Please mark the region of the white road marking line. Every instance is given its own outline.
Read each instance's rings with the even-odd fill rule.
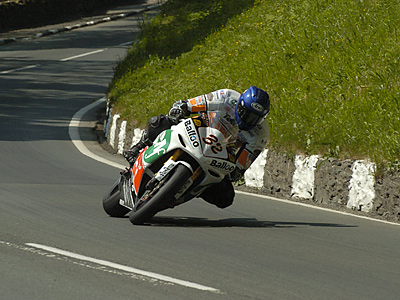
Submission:
[[[83,261],[89,262],[108,267],[120,270],[127,272],[136,274],[179,285],[187,287],[204,291],[208,291],[218,293],[220,293],[220,290],[210,287],[179,279],[151,272],[146,271],[115,263],[104,260],[94,258],[86,256],[63,250],[56,248],[34,243],[26,243],[27,246],[33,247],[64,256],[69,257]]]
[[[125,43],[120,44],[117,46],[125,46],[130,45],[133,43],[131,42],[127,42]]]
[[[104,48],[104,49],[97,50],[95,51],[89,52],[74,56],[62,59],[59,61],[63,62],[71,60],[78,58],[84,57],[87,56],[98,53],[105,51],[108,48]]]
[[[285,203],[309,208],[319,210],[325,211],[338,214],[349,216],[362,219],[393,225],[400,226],[400,223],[396,223],[364,216],[341,211],[339,211],[327,208],[316,206],[310,204],[283,199],[275,198],[270,196],[251,193],[242,191],[237,191],[237,190],[234,192],[241,194],[256,197],[262,198],[266,199]]]
[[[72,118],[69,125],[69,135],[73,143],[78,150],[83,154],[93,159],[105,164],[115,167],[119,169],[125,169],[126,166],[108,160],[91,152],[84,144],[80,138],[79,132],[80,120],[82,119],[83,115],[87,113],[88,111],[105,102],[105,98],[104,97],[83,108],[76,112]]]
[[[18,71],[29,69],[35,68],[41,65],[37,64],[35,65],[31,65],[15,69],[8,70],[4,71],[1,71],[0,74],[7,74]]]
[[[63,62],[79,58],[91,55],[105,51],[108,48],[104,48],[104,49],[97,50],[90,52],[89,52],[74,56],[61,59],[59,61]],[[13,69],[2,71],[1,70],[0,74],[8,74],[14,72],[29,69],[35,68],[41,65],[39,64],[35,64],[37,65],[31,65],[20,68]],[[123,46],[133,43],[131,42],[127,43],[125,43],[118,46]]]
[[[135,41],[129,41],[131,42],[127,42],[119,44],[118,46],[125,46],[134,44]]]
[[[62,59],[59,61],[63,62],[87,56],[105,51],[108,48],[103,48],[105,49],[102,49],[74,56]],[[35,68],[40,66],[40,64],[35,64],[37,65],[31,65],[19,68],[2,71],[1,70],[0,74],[6,74],[13,73],[13,72],[25,70]]]

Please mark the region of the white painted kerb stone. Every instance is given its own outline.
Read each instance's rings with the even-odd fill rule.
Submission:
[[[119,116],[121,115],[117,114],[113,116],[112,121],[112,122],[109,134],[110,135],[109,139],[109,143],[113,148],[115,144],[115,139],[117,127],[117,120],[121,117]]]
[[[120,154],[122,154],[124,149],[126,133],[126,129],[127,121],[123,121],[121,124],[120,133],[119,131],[118,140],[118,149],[117,153]]]
[[[295,157],[295,165],[296,169],[293,175],[292,191],[291,193],[293,197],[308,199],[312,199],[314,195],[314,188],[315,174],[314,174],[318,160],[319,156],[317,155],[313,155],[309,157],[305,157],[301,155]]]
[[[361,161],[355,161],[352,167],[352,171],[353,171],[349,186],[349,199],[347,203],[347,207],[352,209],[359,210],[367,212],[371,211],[373,205],[373,201],[375,197],[375,193],[374,186],[375,182],[374,178],[375,168],[375,164],[369,162]]]
[[[246,186],[252,187],[261,188],[264,186],[264,172],[268,150],[269,149],[264,149],[250,167],[245,173],[244,176]]]
[[[131,147],[139,142],[142,136],[144,130],[143,129],[135,128],[133,131],[133,136],[132,140]]]

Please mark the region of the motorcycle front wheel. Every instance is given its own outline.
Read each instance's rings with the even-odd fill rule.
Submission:
[[[149,198],[139,206],[137,210],[132,210],[129,214],[129,219],[133,225],[139,225],[144,223],[150,220],[156,213],[165,208],[171,203],[175,200],[174,197],[183,186],[193,173],[185,166],[180,164],[171,172],[173,174],[168,174],[166,178],[161,181],[156,188],[158,190],[153,194],[152,192]]]
[[[105,196],[103,199],[103,208],[106,213],[112,217],[122,217],[126,215],[129,211],[129,209],[125,207],[120,204],[121,194],[120,187],[120,183],[123,179],[121,176],[121,179],[117,180],[109,191]]]

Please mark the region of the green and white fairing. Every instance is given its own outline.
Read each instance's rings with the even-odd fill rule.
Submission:
[[[187,153],[196,160],[204,172],[205,176],[201,183],[197,187],[191,191],[193,197],[197,195],[208,186],[214,184],[221,182],[225,176],[232,172],[235,168],[235,163],[230,160],[227,149],[227,145],[232,142],[232,137],[226,134],[224,135],[219,129],[208,126],[202,126],[200,120],[193,118],[188,118],[176,125],[158,135],[158,136],[150,147],[145,150],[142,156],[142,165],[144,173],[156,161],[165,154],[174,150],[180,149]],[[171,170],[178,164],[185,164],[192,172],[196,172],[189,163],[179,159],[175,161],[170,157],[155,175],[159,181]],[[135,187],[136,193],[139,189],[139,186]]]

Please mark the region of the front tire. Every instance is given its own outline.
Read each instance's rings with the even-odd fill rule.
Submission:
[[[148,221],[158,212],[166,207],[173,202],[174,198],[173,198],[183,186],[192,174],[190,170],[185,166],[180,164],[172,171],[172,175],[168,174],[166,180],[162,180],[157,187],[158,191],[142,204],[136,211],[132,210],[129,215],[129,219],[133,225],[139,225],[144,223]]]
[[[120,200],[122,197],[120,189],[120,184],[122,177],[121,179],[117,180],[112,187],[108,193],[107,193],[103,199],[103,208],[106,213],[112,217],[122,217],[126,215],[129,211],[129,209],[121,205],[120,204]]]

